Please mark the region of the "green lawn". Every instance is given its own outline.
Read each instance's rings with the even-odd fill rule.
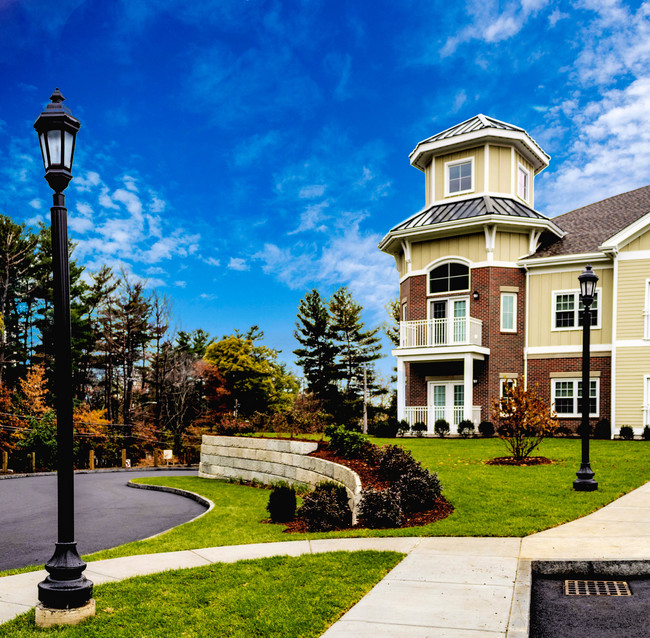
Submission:
[[[157,538],[133,543],[84,557],[93,560],[135,554],[212,546],[328,537],[393,536],[523,536],[552,527],[585,515],[650,480],[650,446],[643,442],[591,441],[592,463],[600,489],[593,493],[575,492],[572,485],[580,458],[580,441],[571,439],[549,439],[542,444],[538,454],[554,459],[552,465],[523,467],[489,466],[483,461],[506,454],[502,442],[497,439],[401,439],[400,443],[425,465],[439,474],[445,495],[455,507],[454,513],[446,519],[423,527],[383,530],[354,530],[316,534],[285,534],[283,526],[259,522],[267,518],[268,490],[194,477],[157,477],[137,480],[141,482],[169,485],[200,493],[216,503],[214,510],[197,521],[179,527]],[[388,439],[375,439],[378,444],[396,442]]]
[[[317,638],[399,562],[404,555],[393,552],[337,552],[296,558],[278,557],[167,572],[95,587],[96,616],[77,626],[46,629],[34,628],[34,610],[0,626],[0,636],[19,638],[38,635],[73,637],[123,637],[144,636],[148,638],[176,636],[246,638],[299,638]]]

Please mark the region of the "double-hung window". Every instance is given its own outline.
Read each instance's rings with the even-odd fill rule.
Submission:
[[[552,396],[555,411],[559,417],[579,417],[582,412],[582,381],[578,379],[562,379],[553,379]],[[589,415],[596,418],[599,414],[599,379],[590,379],[589,398]]]
[[[554,329],[576,329],[582,326],[582,315],[584,311],[584,307],[581,300],[579,291],[568,291],[566,292],[555,292],[553,302],[554,316],[553,325]],[[591,326],[596,327],[600,326],[599,294],[596,290],[591,307]]]
[[[517,328],[516,324],[517,320],[516,312],[517,298],[517,293],[501,293],[500,328],[501,332],[516,332]]]

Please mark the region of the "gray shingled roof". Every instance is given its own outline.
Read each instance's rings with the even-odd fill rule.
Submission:
[[[463,122],[445,130],[425,140],[421,143],[431,142],[441,140],[487,128],[493,128],[505,130],[524,132],[524,129],[515,126],[481,114],[480,114]]]
[[[564,255],[597,252],[599,247],[609,238],[621,231],[634,222],[650,212],[650,186],[646,186],[583,207],[553,218],[551,220],[567,234],[562,239],[540,247],[535,254],[526,259],[531,259]]]
[[[393,228],[391,232],[463,219],[467,219],[490,214],[537,219],[547,219],[546,217],[518,201],[507,198],[484,196],[460,201],[455,201],[434,205],[416,214]]]

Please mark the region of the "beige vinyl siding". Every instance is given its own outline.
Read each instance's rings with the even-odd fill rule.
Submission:
[[[643,313],[645,309],[646,287],[646,280],[650,278],[650,259],[641,260],[619,261],[618,268],[617,330],[617,340],[636,339],[644,339],[644,320]]]
[[[621,252],[636,251],[646,250],[650,250],[650,231],[629,242],[625,247],[621,249]]]
[[[528,205],[533,206],[534,200],[534,170],[533,166],[518,153],[515,153],[515,159],[516,163],[515,168],[515,173],[516,177],[514,186],[512,191],[514,196],[518,197],[518,167],[520,163],[529,173],[529,197],[527,201]]]
[[[644,375],[650,375],[650,347],[617,347],[615,369],[616,380],[615,415],[615,429],[617,434],[621,426],[628,425],[637,428],[643,428]]]
[[[474,158],[474,192],[482,192],[484,189],[484,146],[466,150],[441,156],[435,158],[435,200],[452,199],[454,196],[445,197],[445,163],[447,162],[465,159],[472,157]],[[467,196],[467,193],[462,194]]]
[[[520,233],[496,232],[495,245],[494,260],[499,261],[514,262],[528,254],[529,244],[529,235]]]
[[[544,272],[540,273],[531,271],[529,281],[529,347],[578,346],[582,343],[582,327],[568,330],[553,330],[554,322],[553,291],[579,291],[578,277],[583,270],[578,267],[575,271],[565,272]],[[596,266],[593,271],[599,276],[598,288],[600,300],[600,328],[593,327],[591,331],[591,344],[596,345],[610,344],[612,339],[612,304],[613,272],[612,268],[600,268]]]
[[[433,164],[429,164],[425,169],[425,205],[427,206],[431,205],[432,201],[432,182],[431,184],[432,168]]]
[[[489,145],[489,191],[496,193],[512,193],[511,182],[512,175],[511,164],[511,151],[510,147],[495,146]]]
[[[404,255],[405,254],[400,252],[396,257],[396,266],[399,274],[400,280],[406,273],[406,265]]]
[[[483,233],[474,234],[431,241],[414,243],[411,248],[412,270],[423,270],[433,262],[448,256],[454,256],[463,257],[472,262],[481,262],[487,259],[485,247],[485,237]]]

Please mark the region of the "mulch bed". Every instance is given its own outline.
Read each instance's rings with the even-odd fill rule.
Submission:
[[[309,455],[343,465],[353,470],[359,475],[363,490],[370,489],[382,490],[389,487],[390,483],[380,478],[376,467],[360,459],[346,459],[339,456],[327,449],[327,443],[320,442],[318,450]],[[439,497],[436,502],[435,507],[426,511],[413,513],[406,516],[401,528],[405,528],[426,525],[443,519],[453,513],[454,507],[443,497]],[[304,521],[296,519],[286,524],[285,533],[304,533],[308,532]],[[360,523],[353,527],[340,529],[363,529],[364,525]]]
[[[552,464],[552,460],[545,457],[537,456],[539,457],[531,457],[524,459],[518,460],[511,457],[499,457],[485,461],[485,464],[490,465],[497,465],[524,466],[528,466]]]

